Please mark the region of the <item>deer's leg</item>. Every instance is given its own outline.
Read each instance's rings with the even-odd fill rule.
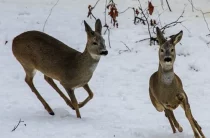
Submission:
[[[183,130],[183,129],[180,125],[176,119],[172,110],[169,110],[169,113],[172,119],[175,126],[178,130],[180,132],[184,131]]]
[[[83,106],[89,102],[93,97],[93,93],[89,87],[89,86],[90,85],[86,84],[82,87],[87,91],[88,95],[88,96],[83,102],[79,103],[79,108],[83,107]]]
[[[33,83],[33,78],[35,74],[34,71],[34,69],[29,69],[31,68],[24,67],[24,69],[26,73],[25,81],[29,86],[31,89],[33,93],[34,91],[34,93],[41,102],[50,115],[54,115],[54,113],[50,107],[47,103],[39,93],[36,89]]]
[[[186,116],[189,121],[194,133],[195,138],[200,138],[201,135],[202,138],[206,138],[205,137],[201,129],[201,128],[197,122],[194,118],[191,112],[190,106],[188,100],[187,95],[184,93],[180,93],[182,94],[177,95],[177,99],[180,101],[182,109],[183,108],[185,112],[185,114]]]
[[[176,119],[172,110],[166,109],[165,110],[165,115],[169,120],[171,127],[173,131],[173,133],[176,133],[175,126],[177,128],[179,132],[182,132],[183,131],[182,127],[181,127]]]
[[[67,105],[73,109],[74,109],[74,108],[70,100],[71,99],[68,99],[65,95],[64,93],[63,95],[63,93],[57,86],[54,82],[53,79],[45,75],[44,74],[44,79],[54,88],[59,95],[63,98]]]
[[[165,115],[168,119],[172,129],[173,133],[176,133],[176,131],[173,120],[172,119],[171,115],[168,109],[166,109],[164,110],[165,114]]]
[[[77,100],[75,96],[74,91],[73,89],[63,87],[66,89],[66,90],[72,102],[73,106],[76,111],[77,118],[81,118],[80,111],[79,110],[79,106]]]
[[[150,89],[149,88],[149,93],[151,101],[153,105],[156,109],[156,110],[160,112],[164,111],[164,106],[163,108],[162,104],[159,103],[153,95]]]

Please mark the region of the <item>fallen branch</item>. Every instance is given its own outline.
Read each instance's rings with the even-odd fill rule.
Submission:
[[[123,41],[119,41],[124,44],[127,49],[128,50],[119,50],[119,54],[120,54],[124,52],[129,52],[127,51],[131,52],[131,50]]]
[[[20,119],[17,125],[15,126],[14,127],[11,132],[15,131],[18,127],[20,124],[21,123],[25,122]],[[25,124],[24,124],[25,126],[27,125]]]
[[[49,14],[46,20],[45,21],[43,28],[43,32],[44,32],[45,26],[52,12],[54,7],[58,4],[59,0],[57,0],[57,1],[53,6],[51,9]]]
[[[143,41],[150,40],[150,42],[154,42],[154,45],[156,41],[158,44],[158,39],[156,37],[152,37],[150,38],[145,38],[141,40],[137,41],[136,42],[136,43],[143,42]]]

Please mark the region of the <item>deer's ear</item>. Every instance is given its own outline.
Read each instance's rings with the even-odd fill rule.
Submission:
[[[94,34],[93,33],[93,31],[90,26],[89,26],[85,20],[84,19],[85,30],[87,34],[88,35]]]
[[[100,19],[97,19],[95,25],[95,32],[98,32],[100,35],[102,30],[102,25]]]
[[[181,40],[183,35],[183,31],[181,30],[179,33],[173,36],[172,37],[170,41],[171,41],[173,45],[175,45]]]
[[[158,26],[157,28],[156,26],[157,37],[159,44],[160,45],[164,44],[166,41],[166,40],[161,31]]]

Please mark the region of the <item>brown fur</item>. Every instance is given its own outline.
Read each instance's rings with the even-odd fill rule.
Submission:
[[[76,110],[77,116],[78,118],[82,118],[79,112],[79,108],[84,106],[93,96],[93,94],[88,85],[89,80],[90,80],[103,52],[107,53],[105,45],[104,40],[101,35],[101,30],[102,26],[99,18],[96,22],[95,29],[95,33],[86,22],[84,22],[88,40],[86,47],[83,53],[69,47],[63,43],[49,35],[38,31],[31,31],[25,32],[19,35],[14,38],[12,46],[13,54],[23,67],[26,73],[26,77],[25,80],[31,89],[42,103],[49,114],[54,115],[54,113],[50,107],[47,103],[42,97],[36,89],[33,84],[33,79],[36,70],[42,72],[46,81],[52,86],[71,108]],[[82,103],[78,104],[74,92],[75,88],[79,87],[83,87],[87,91],[89,95]],[[66,90],[70,97],[70,100],[64,95],[56,85],[52,79],[57,79]]]
[[[159,41],[160,46],[159,55],[159,62],[160,62],[158,71],[153,74],[150,78],[149,87],[149,93],[152,103],[156,109],[160,112],[164,111],[165,115],[168,119],[172,129],[175,134],[176,130],[175,128],[177,128],[179,132],[180,132],[184,131],[177,121],[173,113],[173,110],[177,108],[180,104],[183,109],[184,109],[185,113],[186,116],[190,123],[194,133],[195,138],[205,138],[200,126],[194,118],[191,112],[190,105],[188,101],[188,98],[183,88],[183,86],[180,78],[174,73],[173,68],[173,64],[175,60],[175,45],[181,40],[182,36],[182,31],[172,37],[171,40],[167,41],[162,34],[159,28],[157,28],[157,37]],[[171,64],[168,64],[165,62],[167,57],[171,59]]]

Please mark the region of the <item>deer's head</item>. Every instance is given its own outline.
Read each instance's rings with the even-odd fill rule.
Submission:
[[[97,19],[95,25],[95,31],[92,30],[90,26],[85,22],[87,21],[84,21],[85,28],[87,35],[87,47],[86,47],[88,51],[91,55],[93,57],[98,57],[102,55],[107,55],[108,53],[107,49],[106,48],[105,41],[101,35],[102,27],[102,25],[100,19]]]
[[[161,31],[158,27],[156,28],[157,34],[157,38],[160,46],[159,51],[159,62],[161,66],[164,70],[170,70],[174,67],[173,66],[176,56],[175,45],[182,39],[183,31],[181,31],[177,34],[173,35],[170,40],[166,40]]]

